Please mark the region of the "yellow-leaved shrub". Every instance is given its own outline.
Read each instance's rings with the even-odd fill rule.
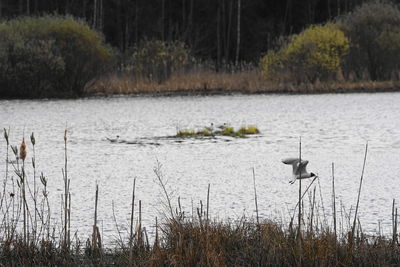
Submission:
[[[268,52],[262,59],[263,74],[266,79],[277,79],[292,80],[298,82],[314,82],[316,79],[325,80],[332,78],[340,69],[344,56],[348,53],[349,47],[349,41],[342,31],[333,24],[327,24],[323,25],[317,25],[309,27],[298,35],[294,35],[288,43],[276,52],[272,51]]]

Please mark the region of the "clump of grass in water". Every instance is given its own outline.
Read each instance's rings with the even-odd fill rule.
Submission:
[[[179,137],[192,137],[196,136],[196,132],[193,130],[180,130],[178,131],[176,136]]]
[[[260,132],[256,126],[243,126],[237,131],[235,131],[233,127],[226,127],[224,128],[219,132],[218,133],[225,136],[231,136],[243,138],[247,135],[259,134]]]
[[[176,135],[178,137],[191,137],[208,136],[213,136],[214,134],[213,132],[207,129],[197,130],[199,131],[190,130],[186,129],[184,130],[179,130]]]
[[[217,132],[222,135],[229,136],[235,135],[235,132],[233,127],[224,127],[221,131]]]
[[[258,134],[260,133],[259,129],[255,126],[242,126],[237,132],[245,135],[249,135]]]
[[[198,131],[197,130],[196,135],[201,136],[211,136],[214,134],[209,130],[207,129],[203,129]]]

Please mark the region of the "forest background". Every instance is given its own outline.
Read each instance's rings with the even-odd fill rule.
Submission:
[[[293,59],[282,59],[276,64],[276,58],[265,58],[268,52],[277,51],[293,41],[293,37],[313,25],[320,25],[345,18],[368,0],[324,0],[286,1],[200,0],[150,0],[79,0],[0,0],[0,22],[21,21],[20,26],[13,22],[0,39],[0,68],[4,77],[0,77],[0,96],[5,97],[47,97],[51,96],[66,97],[95,93],[113,94],[118,93],[197,92],[305,92],[377,90],[398,90],[393,78],[399,68],[382,68],[369,59],[370,51],[358,55],[353,51],[347,52],[345,42],[336,58],[338,68],[330,69],[328,74],[309,75],[302,72],[305,66],[293,63]],[[353,30],[359,25],[366,28],[371,24],[379,34],[389,26],[398,24],[400,17],[397,7],[397,1],[390,1],[383,9],[377,10],[377,16],[370,21],[365,20],[373,6],[362,13],[359,20],[342,23],[355,26],[346,32],[347,38],[352,39],[351,34],[361,34]],[[374,70],[355,70],[355,63],[348,64],[355,72],[342,75],[344,56],[351,57],[368,57],[367,62],[357,62],[361,66],[375,64]],[[322,51],[305,51],[306,43],[329,42],[333,40],[320,40],[308,40],[297,49],[303,58],[311,58],[310,53],[319,53]],[[68,30],[50,26],[44,38],[42,29],[53,23],[67,25],[65,19],[77,22],[80,26],[73,26]],[[398,28],[395,35],[384,36],[393,53],[388,53],[387,59],[392,59],[399,47],[391,45],[397,40]],[[73,45],[69,34],[74,31],[78,39],[89,39],[85,45]],[[373,83],[353,84],[355,80],[390,81],[390,83]],[[288,79],[286,73],[288,69],[282,70],[282,65],[297,66]],[[60,46],[60,37],[72,48],[66,52]],[[342,82],[339,84],[319,84],[327,78]],[[38,24],[28,19],[47,16],[47,20]],[[95,52],[82,49],[86,46],[100,48]],[[276,69],[280,75],[274,82],[270,74],[276,74]],[[37,66],[42,69],[40,74],[31,70]],[[361,41],[377,39],[377,34]],[[322,69],[319,62],[313,69]],[[91,36],[89,29],[99,34]],[[15,45],[19,39],[21,50]],[[331,34],[323,28],[324,35]],[[84,72],[86,77],[76,76]],[[396,12],[388,14],[393,7]],[[346,31],[346,24],[340,31]],[[10,36],[17,32],[20,36]],[[336,44],[328,44],[329,49]],[[294,72],[300,77],[292,77]],[[387,73],[380,76],[379,71]],[[79,57],[86,62],[79,62]],[[76,47],[83,51],[77,52]],[[302,59],[297,56],[296,61]]]

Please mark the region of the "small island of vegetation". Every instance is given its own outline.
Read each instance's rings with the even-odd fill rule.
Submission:
[[[196,138],[202,137],[225,136],[238,137],[243,138],[247,136],[248,135],[253,135],[258,134],[260,133],[259,129],[255,126],[242,126],[239,130],[235,131],[233,127],[225,125],[217,127],[214,130],[213,127],[209,127],[201,129],[196,131],[197,130],[186,129],[178,130],[176,137],[198,137]]]

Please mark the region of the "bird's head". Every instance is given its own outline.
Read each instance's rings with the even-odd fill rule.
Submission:
[[[317,175],[312,172],[310,173],[311,175],[311,177],[316,177]]]

